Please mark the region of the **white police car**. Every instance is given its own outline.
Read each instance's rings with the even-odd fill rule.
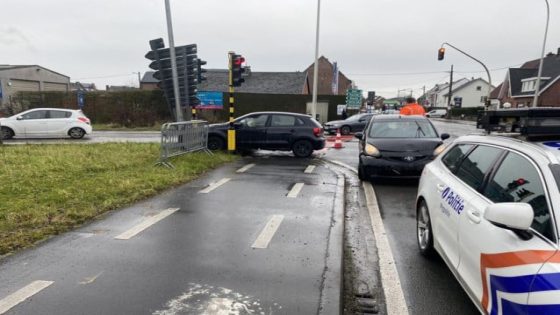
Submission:
[[[550,141],[524,141],[509,137],[495,136],[465,136],[457,139],[437,158],[425,167],[420,180],[417,201],[417,236],[420,252],[427,257],[437,251],[482,313],[493,314],[560,314],[560,257],[559,244],[560,204],[560,137]]]

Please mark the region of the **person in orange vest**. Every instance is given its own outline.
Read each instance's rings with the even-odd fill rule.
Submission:
[[[408,97],[406,100],[406,105],[401,108],[400,110],[400,114],[403,115],[419,115],[424,116],[425,114],[425,110],[422,106],[417,103],[416,104],[416,99],[412,97]]]

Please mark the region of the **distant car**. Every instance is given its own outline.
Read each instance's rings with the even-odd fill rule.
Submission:
[[[85,116],[81,110],[77,110],[53,108],[38,108],[31,109],[7,118],[0,118],[1,132],[2,139],[10,139],[14,137],[52,137],[69,136],[75,139],[81,139],[87,134],[92,134],[92,127],[90,123],[90,119]]]
[[[445,117],[447,114],[447,110],[443,109],[435,109],[437,110],[432,110],[427,113],[426,112],[426,117]]]
[[[363,130],[371,118],[375,114],[371,113],[363,113],[354,115],[344,120],[328,121],[324,126],[325,132],[332,134],[336,133],[338,129],[342,135],[347,135],[353,132],[358,132]]]
[[[381,177],[419,178],[425,165],[433,160],[445,147],[442,141],[450,137],[445,133],[440,136],[430,121],[422,116],[378,115],[372,118],[366,130],[362,133],[356,133],[356,138],[360,139],[358,173],[360,180],[368,180]]]
[[[236,131],[236,148],[241,151],[258,149],[288,151],[292,151],[296,157],[308,157],[312,154],[314,150],[319,150],[325,148],[325,141],[323,129],[318,121],[307,115],[287,112],[258,112],[245,115],[234,120],[233,125]],[[210,125],[208,140],[208,148],[211,150],[219,150],[227,148],[227,133],[231,123],[222,123]]]
[[[390,115],[399,114],[400,111],[396,109],[387,109],[389,110],[385,110],[380,114],[386,115]]]

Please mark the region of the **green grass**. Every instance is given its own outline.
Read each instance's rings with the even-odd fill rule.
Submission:
[[[115,209],[156,194],[164,189],[190,181],[206,171],[226,162],[234,160],[235,156],[219,153],[211,157],[205,153],[197,153],[185,155],[171,159],[175,169],[153,166],[159,155],[159,144],[120,144],[0,146],[0,237],[0,256],[31,245],[50,236],[70,230],[107,211]]]
[[[161,123],[157,123],[152,126],[138,127],[127,127],[117,124],[98,124],[94,123],[92,125],[94,132],[97,131],[160,131],[161,129]]]

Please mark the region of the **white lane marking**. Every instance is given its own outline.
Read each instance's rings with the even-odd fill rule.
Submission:
[[[314,165],[310,165],[305,169],[304,173],[312,173],[314,170],[316,166]]]
[[[230,181],[230,178],[224,178],[215,183],[210,184],[208,187],[200,191],[199,192],[199,193],[203,193],[205,194],[210,192],[222,185]]]
[[[406,302],[393,256],[380,213],[378,204],[374,190],[371,184],[367,182],[363,182],[363,186],[365,194],[367,206],[369,213],[378,251],[379,261],[381,280],[386,302],[387,314],[409,314]]]
[[[143,221],[130,229],[115,237],[115,239],[128,240],[156,223],[170,215],[179,210],[179,208],[170,208],[163,211],[154,216],[147,218]]]
[[[0,301],[0,315],[5,313],[12,308],[22,302],[54,283],[53,281],[46,281],[38,280],[40,281],[35,281],[22,288],[1,300]]]
[[[299,193],[303,187],[304,185],[304,183],[296,183],[292,188],[288,194],[287,197],[290,198],[296,198]]]
[[[241,168],[236,171],[238,173],[242,173],[246,171],[255,166],[255,164],[251,163],[252,164],[248,164]]]
[[[91,283],[95,282],[96,279],[103,274],[103,271],[92,277],[87,277],[83,279],[84,280],[78,283],[83,285],[87,284],[91,284]]]
[[[274,235],[285,217],[282,215],[273,215],[259,235],[253,244],[251,248],[258,248],[263,249],[267,248]]]

